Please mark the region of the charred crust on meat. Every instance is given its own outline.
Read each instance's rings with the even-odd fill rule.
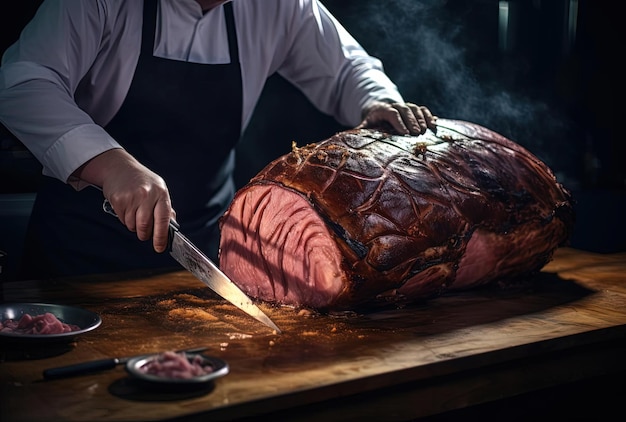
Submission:
[[[313,207],[322,218],[327,225],[333,232],[340,239],[353,251],[360,261],[363,259],[369,254],[369,248],[361,242],[350,237],[348,233],[343,226],[336,222],[331,220],[311,199],[312,198],[307,194],[307,198]]]
[[[452,237],[448,240],[448,244],[450,248],[455,249],[459,248],[463,243],[464,242],[463,237],[457,235]]]
[[[322,163],[324,163],[326,162],[328,158],[328,154],[324,151],[316,151],[316,153],[315,155],[318,161]]]
[[[300,163],[306,159],[312,152],[315,148],[317,144],[313,143],[314,144],[308,144],[302,147],[298,147],[296,141],[292,141],[292,147],[291,156],[295,157],[298,163]]]
[[[427,148],[427,144],[424,142],[417,142],[414,148],[413,152],[415,156],[419,158],[420,154],[424,160],[426,157]]]
[[[345,229],[339,224],[330,220],[326,217],[322,217],[326,223],[339,238],[344,241],[357,256],[362,260],[367,256],[369,252],[369,248],[362,243],[349,237]]]

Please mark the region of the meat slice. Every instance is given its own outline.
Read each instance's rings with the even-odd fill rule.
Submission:
[[[436,133],[430,131],[418,137],[392,135],[378,130],[354,130],[341,132],[324,141],[298,148],[270,163],[239,191],[221,221],[220,268],[250,296],[268,302],[325,310],[355,309],[381,301],[412,301],[426,299],[454,290],[461,290],[525,275],[539,270],[550,260],[556,248],[567,244],[574,224],[573,202],[569,191],[561,185],[546,164],[520,145],[482,126],[458,120],[439,119]]]

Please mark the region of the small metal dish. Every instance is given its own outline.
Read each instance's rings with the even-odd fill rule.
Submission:
[[[0,339],[7,341],[28,342],[60,342],[73,340],[75,337],[93,330],[102,324],[102,318],[97,314],[91,311],[81,308],[63,305],[42,303],[5,303],[0,305],[0,321],[13,320],[18,321],[25,313],[34,316],[41,315],[45,313],[51,313],[63,323],[79,326],[79,330],[55,334],[29,334],[0,331]]]
[[[203,388],[219,377],[226,376],[229,372],[229,365],[224,360],[214,357],[205,355],[201,353],[185,353],[185,356],[190,363],[198,355],[201,359],[202,366],[207,365],[212,368],[211,372],[202,375],[186,378],[176,378],[148,373],[145,368],[150,363],[162,357],[164,353],[159,353],[131,358],[126,364],[126,371],[134,378],[143,382],[148,383],[154,386],[173,388]]]

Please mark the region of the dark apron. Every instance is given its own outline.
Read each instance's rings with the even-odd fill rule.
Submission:
[[[234,148],[240,137],[242,108],[242,88],[237,41],[231,2],[224,4],[231,60],[230,64],[207,65],[153,57],[154,36],[156,27],[157,0],[144,1],[144,12],[141,53],[128,94],[117,114],[105,128],[124,148],[144,165],[164,178],[168,186],[181,231],[210,257],[216,260],[219,242],[218,220],[232,199],[235,189],[233,178],[234,164]],[[151,240],[142,242],[117,219],[102,210],[103,195],[99,190],[90,187],[77,192],[72,187],[53,178],[44,176],[31,214],[19,278],[24,279],[129,271],[151,268],[158,269],[176,268],[178,264],[166,252],[161,254],[154,252]]]

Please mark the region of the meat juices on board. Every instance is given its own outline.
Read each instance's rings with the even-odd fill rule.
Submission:
[[[570,192],[559,183],[549,167],[524,147],[482,126],[458,120],[438,119],[437,130],[417,137],[392,135],[379,130],[352,130],[338,133],[324,141],[298,148],[270,163],[239,191],[221,221],[220,268],[251,297],[272,303],[327,310],[355,309],[381,300],[409,302],[429,298],[454,290],[463,290],[536,272],[550,261],[556,248],[568,244],[575,217]]]

